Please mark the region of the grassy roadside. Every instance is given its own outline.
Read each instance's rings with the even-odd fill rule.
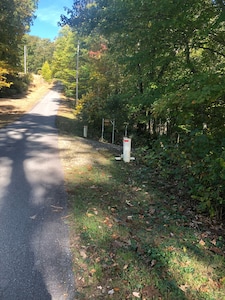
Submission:
[[[74,269],[78,294],[76,299],[166,299],[171,300],[194,299],[223,300],[225,296],[224,230],[221,226],[201,215],[194,213],[185,201],[175,194],[169,196],[162,192],[161,185],[155,177],[154,170],[147,169],[135,162],[128,164],[121,162],[115,161],[113,153],[107,150],[96,149],[96,144],[78,137],[82,131],[82,125],[74,118],[70,101],[64,101],[59,112],[57,122],[60,132],[61,154],[65,172],[66,186],[69,197],[70,209],[68,219],[70,227]]]

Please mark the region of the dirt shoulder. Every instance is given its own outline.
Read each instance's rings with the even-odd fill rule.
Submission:
[[[0,98],[0,128],[12,122],[13,122],[19,118],[33,107],[48,91],[51,86],[42,79],[40,75],[35,75],[32,83],[28,91],[25,95],[19,95],[15,97],[11,98]]]
[[[92,165],[97,163],[105,157],[109,157],[115,155],[120,155],[122,152],[122,146],[98,141],[82,137],[82,130],[83,128],[79,126],[73,113],[73,109],[71,109],[72,104],[72,100],[64,99],[62,95],[62,101],[58,112],[57,121],[57,126],[59,130],[59,146],[64,169],[70,166],[79,166]],[[75,134],[71,134],[72,131]]]

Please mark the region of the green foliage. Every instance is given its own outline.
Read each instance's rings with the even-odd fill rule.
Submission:
[[[20,63],[20,48],[24,34],[28,31],[33,18],[33,14],[36,8],[37,0],[22,0],[24,1],[16,0],[13,1],[9,0],[5,0],[0,2],[0,64],[0,88],[4,86],[4,92],[6,87],[10,87],[12,83],[11,79],[18,79],[17,75],[19,70],[21,72]],[[13,89],[18,90],[17,87],[21,85],[21,81],[18,85],[16,81],[13,86],[17,88],[11,87],[10,94]]]
[[[9,87],[8,85],[7,85],[1,88],[0,95],[0,97],[10,97],[16,95],[22,94],[26,92],[28,92],[27,91],[32,80],[32,78],[30,74],[15,74],[13,71],[12,73],[7,75],[7,79],[10,83]]]
[[[189,198],[194,200],[195,208],[200,212],[207,212],[212,217],[216,216],[218,219],[222,219],[224,213],[225,201],[224,197],[225,191],[224,185],[225,171],[225,153],[224,149],[225,141],[223,137],[220,142],[216,142],[211,135],[197,129],[195,132],[191,132],[188,137],[186,135],[180,136],[179,144],[173,142],[164,137],[152,143],[152,147],[143,147],[138,150],[136,155],[138,160],[149,168],[154,170],[157,175],[169,185],[172,190],[174,189],[183,190]]]
[[[41,70],[41,74],[45,81],[49,82],[50,83],[52,79],[52,71],[51,71],[49,63],[46,61],[43,65]]]
[[[82,82],[82,92],[80,112],[94,122],[100,118],[101,112],[108,116],[114,114],[121,124],[126,121],[134,134],[143,145],[155,147],[153,157],[146,156],[146,160],[153,158],[159,159],[155,166],[169,174],[174,173],[173,165],[167,162],[172,160],[178,168],[185,170],[190,193],[200,208],[208,211],[210,215],[220,214],[225,207],[224,191],[222,182],[224,175],[223,161],[224,157],[223,151],[224,147],[225,87],[224,70],[225,62],[224,47],[225,43],[224,26],[224,1],[193,0],[187,1],[172,1],[134,0],[130,1],[114,0],[98,0],[90,4],[90,1],[74,1],[73,9],[68,9],[68,17],[62,17],[62,23],[70,26],[81,36],[84,42],[85,54],[81,69],[86,72]],[[97,39],[104,42],[108,50],[103,53]],[[155,146],[163,139],[163,147]],[[97,54],[91,57],[87,55],[90,51]],[[166,130],[162,128],[162,124],[166,124]],[[172,155],[176,146],[176,156]],[[168,164],[172,170],[165,168]]]
[[[12,83],[7,80],[7,75],[10,73],[8,65],[4,62],[0,62],[0,92],[2,88],[6,87],[10,87],[10,86]]]
[[[97,123],[101,124],[101,119],[104,116],[102,111],[104,103],[100,103],[101,99],[98,99],[94,93],[92,92],[91,92],[82,96],[82,97],[79,101],[78,106],[77,104],[75,114],[81,118],[84,122],[89,123],[93,123],[94,120],[95,124],[97,124]]]
[[[78,40],[75,33],[66,25],[61,31],[58,37],[55,42],[55,50],[53,55],[52,66],[53,77],[60,80],[63,84],[65,89],[66,95],[70,97],[75,97],[76,83],[76,56]]]
[[[30,23],[32,22],[33,14],[35,10],[37,4],[37,0],[25,0],[21,2],[20,0],[16,0],[12,1],[8,0],[5,0],[0,2],[0,12],[1,16],[0,21],[0,60],[7,62],[7,63],[12,66],[19,62],[19,46],[24,35],[29,29]]]
[[[23,39],[23,45],[26,45],[27,49],[27,68],[30,73],[34,73],[37,74],[40,72],[43,65],[45,61],[48,61],[51,66],[52,60],[52,58],[54,50],[54,42],[52,42],[48,39],[43,39],[36,36],[25,35]],[[24,50],[22,46],[21,51],[21,59],[23,65],[24,59]]]
[[[224,138],[219,142],[214,140],[211,134],[202,133],[201,131],[197,131],[192,133],[189,140],[184,141],[182,154],[183,156],[183,165],[187,171],[188,175],[188,183],[191,197],[198,201],[198,208],[202,211],[208,211],[211,216],[216,216],[222,219],[223,213],[223,209],[225,206],[225,201],[224,197],[225,193],[224,183],[225,173],[225,167],[224,162],[225,154],[224,150],[225,142]]]

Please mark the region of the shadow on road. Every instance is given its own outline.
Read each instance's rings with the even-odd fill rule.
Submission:
[[[59,99],[53,97],[51,101],[43,99],[39,108],[42,112],[37,114],[35,109],[25,115],[18,121],[0,130],[0,240],[0,300],[23,300],[74,299],[74,285],[69,248],[67,228],[63,221],[66,216],[66,196],[63,186],[63,176],[58,155],[57,134],[55,127],[55,117]]]

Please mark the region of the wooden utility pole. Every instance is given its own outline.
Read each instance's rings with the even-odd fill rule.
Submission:
[[[24,73],[27,74],[27,47],[28,46],[24,45]]]
[[[76,107],[78,103],[78,95],[79,97],[78,92],[79,74],[79,46],[80,48],[79,39],[78,41],[77,50],[77,54],[76,69]]]

